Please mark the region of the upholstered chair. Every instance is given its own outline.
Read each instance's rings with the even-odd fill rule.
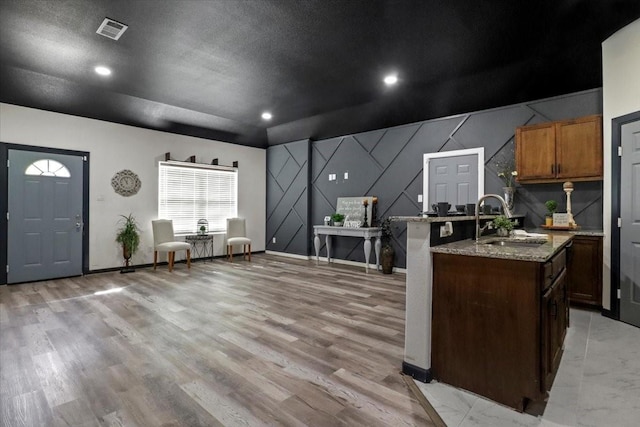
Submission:
[[[248,258],[251,262],[251,239],[246,237],[246,227],[244,218],[228,218],[227,221],[226,245],[227,251],[227,257],[230,262],[232,262],[233,254],[233,245],[243,245],[243,259]]]
[[[166,252],[168,256],[169,271],[171,272],[173,269],[175,258],[175,252],[178,251],[185,250],[188,269],[190,268],[191,262],[191,246],[189,243],[182,241],[175,240],[173,225],[171,220],[159,219],[161,220],[153,220],[152,223],[154,242],[154,271],[156,268],[158,252]]]

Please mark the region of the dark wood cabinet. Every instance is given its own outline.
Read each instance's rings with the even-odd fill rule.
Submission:
[[[602,237],[596,236],[586,236],[578,235],[573,238],[572,244],[568,251],[567,269],[568,271],[567,278],[569,293],[569,302],[588,305],[598,308],[602,306],[602,274],[603,252],[603,241]]]
[[[594,115],[576,119],[517,127],[516,132],[516,168],[518,172],[517,180],[521,183],[537,183],[567,181],[583,181],[602,180],[603,173],[602,116]]]
[[[546,263],[435,253],[433,257],[432,372],[435,379],[473,392],[522,411],[529,401],[540,401],[545,399],[559,364],[568,320],[565,249],[563,249]]]
[[[566,270],[563,270],[554,282],[552,286],[545,291],[542,298],[542,309],[541,322],[542,338],[541,345],[543,390],[548,390],[550,389],[561,360],[564,340],[568,323],[568,308],[566,278]]]

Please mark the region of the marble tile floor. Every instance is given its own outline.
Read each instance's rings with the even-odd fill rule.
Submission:
[[[433,382],[428,384],[415,381],[421,391],[449,427],[510,426],[543,427],[628,427],[640,425],[640,329],[633,326],[604,317],[600,313],[572,308],[570,314],[570,324],[565,341],[565,349],[558,372],[552,387],[546,407],[541,416],[522,414],[474,394],[442,383]]]

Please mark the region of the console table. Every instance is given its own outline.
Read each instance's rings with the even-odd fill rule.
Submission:
[[[214,234],[193,234],[191,235],[185,235],[184,237],[185,241],[191,244],[192,249],[194,257],[195,258],[201,257],[205,258],[209,258],[213,261],[213,254]]]
[[[314,227],[314,243],[317,263],[319,263],[320,241],[320,235],[325,235],[325,239],[327,255],[327,262],[331,262],[331,244],[332,236],[343,236],[360,237],[364,239],[365,268],[367,273],[369,268],[369,261],[371,249],[371,237],[375,238],[376,269],[379,269],[380,264],[379,261],[381,245],[382,229],[377,227],[365,228],[354,228],[316,225]]]

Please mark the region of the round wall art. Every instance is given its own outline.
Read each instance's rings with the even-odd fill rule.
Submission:
[[[141,187],[141,182],[139,178],[135,173],[130,170],[125,169],[116,173],[111,180],[111,184],[117,194],[127,197],[134,195],[138,192]]]

